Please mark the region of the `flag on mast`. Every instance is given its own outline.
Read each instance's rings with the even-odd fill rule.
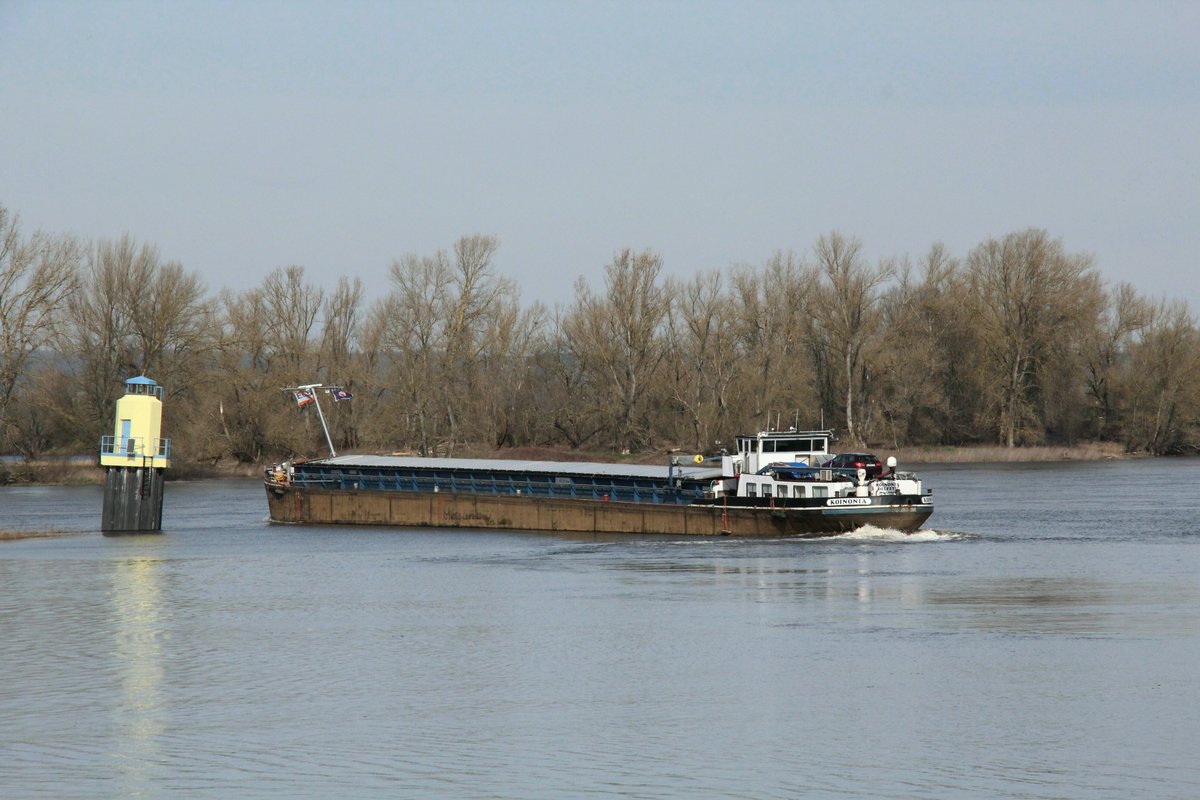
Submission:
[[[315,401],[315,399],[309,390],[305,389],[306,390],[298,390],[294,391],[294,398],[298,406],[302,408]]]
[[[352,393],[340,388],[333,390],[333,398],[335,402],[351,399],[353,397]]]

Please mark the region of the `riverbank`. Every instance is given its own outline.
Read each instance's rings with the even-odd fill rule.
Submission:
[[[1068,461],[1092,461],[1144,457],[1148,456],[1128,453],[1120,444],[1107,442],[1095,442],[1066,446],[1019,447],[1009,448],[995,445],[902,447],[894,450],[884,447],[873,448],[874,452],[884,459],[888,455],[895,455],[900,464],[939,463],[1022,463]]]
[[[84,485],[103,484],[104,472],[94,463],[71,460],[25,462],[21,461],[0,463],[0,485],[21,484],[60,485]]]
[[[43,538],[82,535],[88,532],[82,531],[48,530],[0,530],[0,542],[12,541],[35,538]]]
[[[1023,447],[1008,448],[996,446],[912,446],[895,449],[882,446],[864,448],[884,459],[894,455],[901,465],[952,463],[1016,463],[1090,461],[1143,457],[1128,453],[1117,443],[1085,443],[1069,446]],[[92,462],[54,460],[28,462],[0,463],[0,485],[16,484],[59,485],[102,485],[104,480],[104,470]],[[670,456],[665,453],[616,454],[591,451],[575,451],[567,449],[527,447],[485,452],[463,452],[455,454],[462,457],[495,458],[527,460],[602,462],[637,464],[661,464]],[[169,481],[261,476],[269,465],[236,463],[200,464],[178,463],[166,472]]]
[[[0,485],[56,485],[71,486],[104,485],[104,469],[94,462],[75,460],[70,461],[53,460],[25,462],[0,463]],[[176,463],[165,473],[168,481],[261,476],[267,465],[243,464],[198,464]]]

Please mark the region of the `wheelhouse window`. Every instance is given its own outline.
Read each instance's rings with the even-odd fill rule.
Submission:
[[[825,452],[827,448],[827,443],[825,439],[764,439],[763,444],[763,452],[795,452],[800,453]]]

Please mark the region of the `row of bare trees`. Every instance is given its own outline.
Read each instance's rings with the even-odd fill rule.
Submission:
[[[495,269],[496,238],[464,235],[449,251],[401,257],[390,266],[388,294],[368,301],[359,278],[342,278],[330,292],[309,281],[298,265],[274,270],[253,290],[210,294],[199,276],[129,237],[92,244],[39,232],[23,235],[17,216],[0,206],[0,453],[87,452],[112,425],[113,407],[127,377],[147,373],[167,389],[167,427],[178,455],[189,460],[258,462],[285,455],[320,452],[323,437],[311,413],[298,410],[280,387],[316,381],[346,385],[353,401],[324,405],[340,449],[448,454],[529,446],[638,452],[673,447],[710,451],[736,434],[772,425],[825,426],[838,430],[842,445],[998,443],[1006,446],[1102,440],[1153,453],[1192,451],[1200,444],[1200,335],[1185,303],[1144,299],[1131,285],[1106,286],[1086,255],[1071,253],[1043,230],[1020,231],[981,243],[959,260],[937,244],[916,264],[904,258],[869,264],[858,240],[834,232],[819,238],[808,255],[780,251],[764,263],[697,273],[687,281],[669,278],[654,251],[619,250],[598,280],[578,279],[574,302],[555,308],[522,304],[516,284]]]

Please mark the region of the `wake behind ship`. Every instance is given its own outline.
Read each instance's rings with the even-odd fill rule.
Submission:
[[[835,535],[868,525],[912,532],[934,512],[932,494],[914,473],[896,471],[894,459],[875,475],[862,468],[829,467],[831,431],[765,431],[737,437],[737,453],[685,461],[674,456],[665,466],[645,466],[597,463],[351,455],[276,465],[264,480],[272,522],[468,528],[604,534],[645,534],[766,537]]]

